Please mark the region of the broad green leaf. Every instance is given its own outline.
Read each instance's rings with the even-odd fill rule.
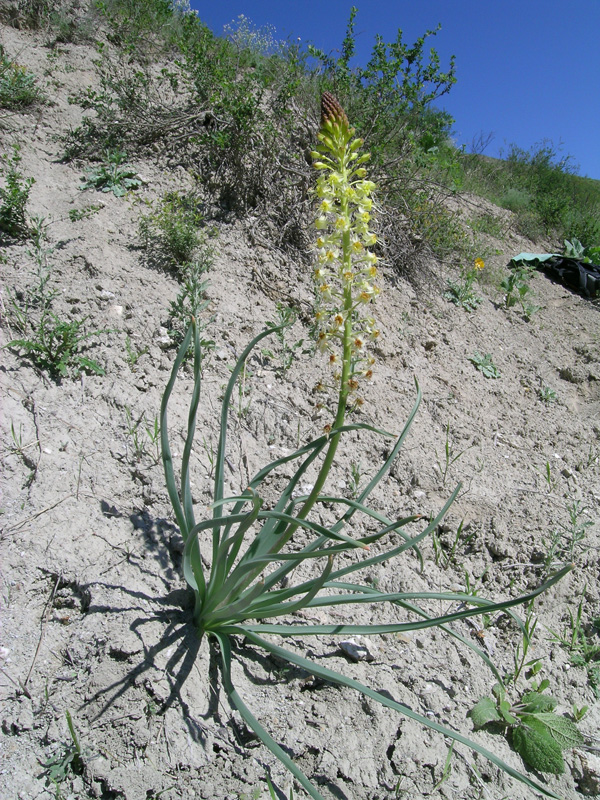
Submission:
[[[519,719],[511,713],[511,706],[510,702],[506,700],[502,700],[499,704],[499,710],[500,714],[506,723],[511,725],[518,724]]]
[[[474,725],[475,729],[481,728],[491,722],[497,722],[502,720],[496,708],[496,705],[493,699],[489,697],[485,697],[480,699],[469,713]]]
[[[552,712],[541,712],[521,717],[523,724],[536,728],[539,732],[543,729],[553,738],[561,749],[570,749],[583,743],[584,739],[574,722],[565,717],[556,714]]]
[[[512,741],[514,748],[528,765],[541,772],[546,772],[554,774],[563,774],[565,767],[560,746],[545,729],[539,730],[523,724],[513,730]]]
[[[545,695],[535,691],[531,691],[524,694],[521,701],[524,706],[520,714],[531,714],[541,712],[548,712],[553,710],[556,706],[558,702],[556,699],[549,695]]]
[[[504,701],[506,693],[504,686],[500,683],[495,683],[492,688],[492,692],[498,701]]]

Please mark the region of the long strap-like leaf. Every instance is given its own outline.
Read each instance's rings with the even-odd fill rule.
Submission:
[[[221,652],[222,673],[224,689],[233,708],[237,709],[245,722],[256,734],[260,740],[279,760],[299,782],[314,800],[325,800],[322,796],[289,756],[271,736],[250,711],[239,695],[233,684],[231,676],[231,649],[228,637],[216,631],[213,635],[219,643]]]
[[[503,610],[528,603],[560,580],[573,568],[569,565],[563,568],[545,583],[533,591],[519,597],[499,602],[494,602],[481,598],[462,595],[444,595],[445,599],[468,600],[479,607],[470,608],[433,618],[419,620],[407,623],[391,623],[376,625],[333,624],[327,625],[244,625],[245,629],[261,633],[270,633],[286,636],[336,634],[344,635],[353,634],[370,635],[402,632],[438,626],[469,617]],[[346,603],[359,602],[374,602],[366,595],[347,595]],[[312,601],[307,605],[326,605],[329,598],[325,597],[322,603],[320,598]],[[431,597],[435,597],[435,593],[425,593]],[[390,600],[393,601],[395,595],[390,595]]]
[[[292,652],[278,646],[264,639],[244,626],[240,626],[242,631],[249,640],[274,655],[279,659],[293,664],[326,681],[351,688],[389,708],[393,709],[408,717],[437,732],[467,746],[472,750],[482,755],[508,774],[543,795],[557,800],[561,800],[560,796],[556,794],[546,787],[532,780],[505,762],[493,753],[474,741],[459,733],[415,712],[407,706],[392,699],[351,678],[322,666],[316,662],[302,657]]]
[[[163,394],[160,412],[160,430],[162,459],[167,489],[179,529],[184,540],[187,541],[188,531],[186,518],[181,503],[175,477],[168,433],[168,404],[181,366],[191,343],[193,332],[193,323],[188,329],[178,352],[172,369],[170,378]]]

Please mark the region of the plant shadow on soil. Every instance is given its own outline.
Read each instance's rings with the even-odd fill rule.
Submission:
[[[162,574],[144,568],[139,559],[126,558],[141,574],[159,578],[168,591],[165,596],[159,597],[115,583],[92,581],[87,588],[97,587],[110,593],[119,592],[132,599],[132,605],[117,606],[110,603],[89,603],[85,614],[113,615],[144,611],[144,616],[137,616],[129,625],[129,629],[139,641],[142,649],[141,659],[117,680],[98,690],[79,706],[80,711],[101,704],[91,717],[92,722],[100,721],[144,676],[158,670],[169,684],[168,696],[157,705],[156,717],[164,716],[169,709],[178,705],[191,739],[202,747],[209,746],[208,726],[200,720],[217,722],[231,729],[234,740],[243,752],[259,743],[256,735],[234,716],[222,721],[218,645],[207,637],[208,651],[207,689],[208,703],[203,713],[196,715],[181,692],[199,657],[205,637],[198,634],[193,619],[194,595],[189,587],[170,589],[174,580],[181,580],[177,568],[179,562],[178,529],[165,519],[152,517],[146,509],[127,514],[103,500],[101,504],[102,514],[111,517],[128,517],[135,530],[143,530],[145,550],[159,563]],[[322,689],[336,687],[287,662],[281,662],[255,648],[233,639],[232,649],[247,681],[255,687],[273,687],[299,681],[303,683],[301,690],[312,694]],[[340,800],[351,800],[339,786],[317,772],[312,779]],[[156,642],[149,644],[145,640],[144,627],[157,623],[165,626]],[[110,658],[115,661],[127,662],[132,655],[117,644],[110,648]],[[148,613],[135,600],[161,607]],[[167,652],[168,658],[164,666],[157,663],[160,654]],[[294,752],[282,744],[283,749],[293,758]],[[309,657],[328,658],[308,652]],[[277,796],[283,798],[283,794],[274,786]],[[270,766],[265,761],[264,768],[270,774]]]

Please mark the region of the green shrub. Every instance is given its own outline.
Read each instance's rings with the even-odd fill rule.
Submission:
[[[500,205],[506,209],[518,213],[522,212],[531,208],[533,200],[532,195],[524,190],[510,187],[500,199]]]
[[[0,242],[23,239],[27,238],[29,231],[26,208],[31,188],[36,181],[32,178],[25,178],[19,170],[19,165],[22,159],[19,145],[15,144],[12,149],[12,155],[6,153],[1,157],[0,166],[0,177],[4,179],[4,186],[0,188]]]
[[[155,266],[178,271],[181,266],[192,261],[199,246],[205,242],[206,236],[201,229],[204,219],[198,208],[198,200],[195,196],[176,192],[168,192],[157,204],[152,212],[141,217],[139,224],[140,237],[149,261]]]
[[[37,79],[33,73],[9,59],[5,53],[4,49],[0,44],[0,108],[15,111],[22,110],[42,101],[44,97],[43,93],[37,85]]]

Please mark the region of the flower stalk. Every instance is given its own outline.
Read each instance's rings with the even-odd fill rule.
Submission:
[[[349,404],[350,395],[356,395],[361,380],[372,377],[373,358],[368,352],[367,342],[374,341],[380,336],[374,318],[364,313],[364,309],[372,303],[380,291],[374,280],[377,276],[377,256],[370,250],[377,241],[377,236],[369,229],[375,184],[367,179],[364,165],[370,158],[369,154],[358,155],[364,140],[355,137],[342,106],[332,94],[324,92],[321,103],[321,126],[316,149],[312,154],[314,167],[320,172],[316,186],[316,194],[319,199],[319,214],[315,220],[317,263],[314,273],[317,299],[316,307],[317,339],[320,352],[328,354],[338,398],[333,424],[327,426],[326,431],[331,432],[329,444],[312,490],[296,516],[300,520],[306,519],[322,491],[334,460]],[[281,537],[281,548],[287,543],[298,526],[292,523]],[[361,405],[361,398],[356,398],[354,407]]]

